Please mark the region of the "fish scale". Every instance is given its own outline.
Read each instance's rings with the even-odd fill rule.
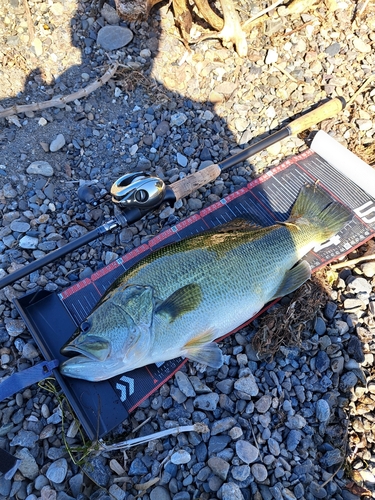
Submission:
[[[85,323],[85,330],[64,346],[62,353],[77,352],[81,354],[63,363],[60,369],[64,375],[91,380],[101,380],[152,363],[160,362],[183,356],[219,369],[223,361],[222,353],[214,340],[237,328],[260,310],[268,301],[292,292],[311,276],[310,265],[304,261],[298,262],[309,250],[336,234],[352,217],[350,210],[335,201],[320,187],[308,185],[303,187],[287,221],[263,229],[246,220],[238,220],[180,242],[164,247],[149,255],[115,282]]]

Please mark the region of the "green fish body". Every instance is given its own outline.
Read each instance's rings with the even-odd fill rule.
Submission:
[[[335,201],[321,188],[309,185],[302,188],[287,222],[262,228],[242,219],[160,249],[146,257],[115,282],[85,323],[85,330],[63,348],[62,353],[77,352],[81,354],[61,364],[61,371],[64,375],[96,381],[103,380],[148,364],[161,362],[181,356],[218,368],[222,365],[222,354],[214,340],[237,328],[255,314],[269,301],[292,292],[310,277],[311,269],[306,260],[296,264],[308,251],[335,235],[352,217],[350,210]]]

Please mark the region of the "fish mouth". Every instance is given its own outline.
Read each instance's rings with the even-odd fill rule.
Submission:
[[[105,361],[111,355],[111,343],[107,340],[99,336],[93,335],[81,334],[63,346],[60,351],[64,356],[71,357],[72,353],[77,353],[94,361]]]
[[[66,345],[60,349],[61,354],[62,354],[75,360],[80,359],[86,359],[94,361],[99,361],[97,357],[93,354],[78,346],[72,345],[73,344],[68,344]],[[75,352],[76,353],[80,354],[80,356],[74,356]]]
[[[59,370],[63,376],[95,382],[106,380],[113,377],[120,372],[124,371],[123,367],[119,367],[117,361],[109,361],[101,362],[96,359],[91,359],[84,355],[77,355],[65,361],[60,365]]]

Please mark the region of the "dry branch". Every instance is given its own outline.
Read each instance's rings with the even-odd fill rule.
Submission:
[[[217,38],[222,39],[223,45],[227,47],[233,44],[235,46],[237,54],[241,57],[246,57],[248,49],[246,38],[246,34],[242,29],[239,17],[232,1],[224,0],[220,0],[224,19],[224,25],[220,32],[207,34],[202,36],[193,43],[197,43],[209,38]]]
[[[174,15],[176,23],[180,28],[182,37],[185,42],[188,42],[190,37],[190,31],[192,27],[192,18],[189,6],[188,0],[173,0],[173,7]]]
[[[52,107],[61,107],[66,104],[73,101],[87,96],[103,85],[114,76],[118,67],[118,63],[116,62],[110,66],[108,70],[99,78],[86,87],[66,96],[61,97],[38,103],[34,103],[26,105],[15,105],[0,111],[0,118],[3,118],[25,112],[43,110]]]
[[[222,30],[224,26],[224,22],[222,18],[217,15],[211,8],[207,0],[194,0],[194,2],[198,8],[199,12],[203,17],[214,29],[218,31]]]
[[[242,29],[239,17],[233,3],[226,0],[220,0],[221,5],[223,13],[224,21],[224,26],[219,34],[223,40],[223,44],[226,45],[232,43],[236,46],[236,51],[240,57],[246,57],[248,49],[247,44],[246,37],[246,33]]]

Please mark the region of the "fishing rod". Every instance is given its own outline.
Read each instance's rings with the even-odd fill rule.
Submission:
[[[134,223],[164,203],[172,205],[177,201],[185,197],[219,177],[221,172],[245,160],[285,138],[302,132],[326,119],[333,117],[345,108],[346,102],[342,97],[337,97],[321,105],[291,122],[286,126],[234,155],[216,164],[212,164],[168,186],[159,178],[143,173],[137,173],[127,174],[118,179],[112,186],[110,192],[113,202],[123,211],[112,219],[93,230],[59,248],[0,279],[0,290],[18,280],[107,233]],[[78,194],[81,200],[96,205],[97,203],[93,191],[85,186]]]

